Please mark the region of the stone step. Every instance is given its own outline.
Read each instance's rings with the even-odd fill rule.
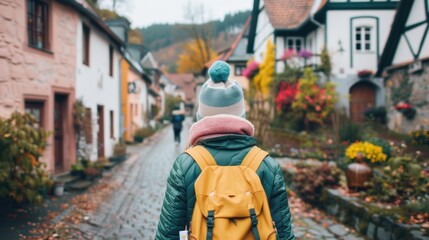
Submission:
[[[71,184],[81,179],[79,178],[81,177],[77,176],[71,175],[72,174],[68,173],[69,172],[58,175],[54,175],[53,178],[55,182],[61,181],[64,185],[64,189],[67,190],[68,190]]]
[[[71,184],[70,183],[69,189],[72,190],[78,191],[82,191],[87,189],[95,183],[92,181],[84,180],[80,180],[75,182]]]
[[[114,162],[108,161],[110,162],[106,162],[104,165],[104,169],[106,170],[110,170],[120,162]]]

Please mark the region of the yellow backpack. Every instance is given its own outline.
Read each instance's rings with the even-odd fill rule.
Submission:
[[[255,172],[268,153],[255,146],[248,153],[240,166],[218,166],[216,162],[209,152],[203,146],[196,146],[185,151],[196,161],[202,171],[195,183],[195,189],[196,201],[192,217],[189,236],[189,240],[254,240],[273,240],[277,239],[275,225],[272,219],[267,198],[259,177]]]

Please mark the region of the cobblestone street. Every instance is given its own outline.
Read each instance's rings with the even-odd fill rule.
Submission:
[[[134,155],[115,170],[111,179],[118,184],[117,189],[109,199],[101,204],[98,210],[89,216],[89,221],[79,224],[79,228],[88,238],[95,239],[154,239],[165,190],[167,177],[175,157],[183,150],[184,144],[191,122],[189,118],[182,133],[182,146],[175,146],[171,126],[166,127],[144,144],[137,146],[131,146],[130,151]],[[320,222],[308,217],[302,217],[299,211],[306,211],[294,209],[294,203],[300,200],[291,196],[290,201],[294,219],[294,231],[299,239],[364,239],[357,236],[347,227],[325,218]]]
[[[101,204],[99,209],[90,217],[88,223],[84,223],[79,226],[80,230],[94,237],[94,239],[154,239],[165,190],[167,178],[171,167],[177,155],[183,150],[184,144],[183,140],[186,139],[188,127],[192,124],[188,120],[182,133],[182,142],[181,146],[176,146],[174,142],[173,131],[170,126],[162,130],[143,145],[129,147],[133,157],[123,163],[111,179],[120,185],[109,200]]]

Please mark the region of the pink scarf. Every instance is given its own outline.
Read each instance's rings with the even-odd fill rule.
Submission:
[[[207,139],[221,136],[235,134],[253,136],[254,132],[254,127],[252,123],[245,119],[240,117],[231,115],[223,114],[219,114],[217,115],[205,117],[192,125],[189,131],[189,136],[186,148],[193,146],[203,139]]]

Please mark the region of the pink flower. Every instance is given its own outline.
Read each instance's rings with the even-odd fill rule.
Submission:
[[[311,103],[312,105],[313,101],[309,96],[305,96],[305,98],[310,105]]]
[[[250,62],[246,68],[246,69],[243,70],[242,75],[247,78],[253,78],[259,69],[259,63],[258,63],[254,61],[252,62]]]
[[[290,49],[285,50],[285,51],[281,58],[280,59],[284,61],[285,60],[291,59],[292,57],[296,56],[296,52],[295,50],[290,48]]]
[[[313,56],[313,54],[309,51],[302,49],[304,50],[301,50],[298,54],[298,56],[302,58],[307,59]]]
[[[321,112],[321,107],[318,105],[316,105],[315,110],[319,112],[320,110]]]

